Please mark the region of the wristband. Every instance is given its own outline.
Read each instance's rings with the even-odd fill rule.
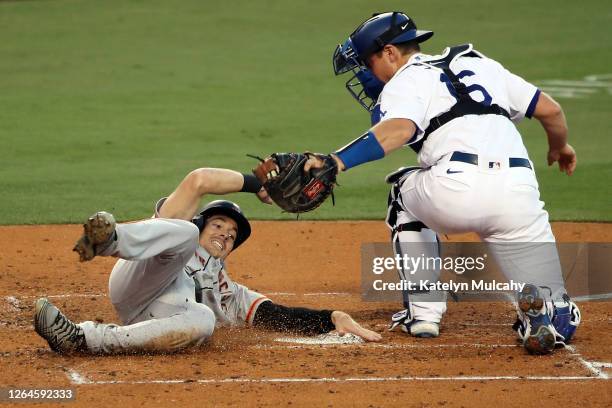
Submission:
[[[258,179],[253,175],[247,174],[243,174],[244,182],[240,192],[244,192],[255,193],[259,192],[262,186]]]
[[[367,133],[361,136],[334,153],[345,165],[345,170],[367,162],[378,160],[384,157],[384,150],[372,132],[368,131]]]

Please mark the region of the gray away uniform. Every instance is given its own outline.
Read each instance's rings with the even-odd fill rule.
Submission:
[[[215,326],[230,326],[251,324],[257,309],[266,297],[232,281],[227,274],[222,261],[211,256],[199,244],[199,229],[189,221],[173,219],[154,218],[149,220],[116,225],[117,240],[100,255],[118,257],[109,280],[109,292],[110,298],[124,326],[87,321],[79,324],[85,335],[89,352],[106,354],[145,351],[171,351],[201,344],[212,335]],[[201,303],[196,302],[196,285],[193,278],[198,280],[201,295]],[[155,208],[161,208],[163,198]]]

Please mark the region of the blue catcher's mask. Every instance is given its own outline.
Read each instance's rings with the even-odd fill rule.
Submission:
[[[357,56],[353,48],[351,37],[342,44],[338,45],[334,53],[333,60],[334,71],[337,76],[350,71],[354,74],[346,81],[345,85],[350,94],[357,100],[360,105],[370,112],[372,111],[381,92],[385,84],[376,78],[373,74]]]
[[[411,41],[422,42],[430,38],[434,32],[418,30],[414,21],[404,13],[400,12],[376,13],[356,29],[343,44],[337,46],[333,56],[333,65],[335,74],[340,75],[350,71],[354,74],[346,83],[346,88],[357,101],[368,111],[372,111],[385,84],[376,78],[367,67],[366,61],[369,56],[383,49],[386,44],[399,44]]]

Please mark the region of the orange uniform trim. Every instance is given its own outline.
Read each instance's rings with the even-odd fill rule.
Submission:
[[[246,321],[250,326],[252,323],[252,319],[254,316],[256,310],[260,303],[261,303],[265,300],[269,300],[267,297],[263,296],[254,301],[250,307],[246,317]]]

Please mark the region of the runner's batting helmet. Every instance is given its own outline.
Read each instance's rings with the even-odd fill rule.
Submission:
[[[251,233],[251,229],[250,224],[246,217],[240,208],[236,203],[226,200],[215,200],[206,205],[197,216],[192,219],[192,222],[199,228],[200,232],[204,229],[207,219],[214,215],[224,215],[234,220],[237,225],[237,234],[233,248],[234,250],[240,246],[243,242],[247,240]]]

